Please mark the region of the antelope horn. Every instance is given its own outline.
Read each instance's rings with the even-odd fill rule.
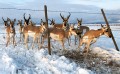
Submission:
[[[61,18],[64,19],[64,18],[61,14],[60,12],[60,14]]]
[[[78,21],[79,21],[78,17],[77,20]]]
[[[48,20],[52,22],[49,18]]]
[[[82,23],[82,19],[81,17],[81,21]]]
[[[29,18],[27,19],[31,19],[31,15],[29,13]]]
[[[14,23],[16,20],[17,19],[14,19]]]
[[[71,15],[70,11],[69,14],[67,18],[68,20]]]
[[[3,17],[2,16],[3,21],[5,21]]]
[[[25,21],[25,12],[23,15]]]

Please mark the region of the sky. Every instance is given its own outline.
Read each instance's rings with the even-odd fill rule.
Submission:
[[[0,0],[0,4],[6,4],[11,5],[15,7],[25,7],[34,8],[40,5],[42,6],[45,5],[53,5],[53,6],[57,4],[57,5],[61,5],[62,3],[62,5],[73,4],[73,5],[78,4],[87,5],[91,5],[102,8],[109,10],[111,10],[120,9],[120,0]]]
[[[101,13],[101,9],[108,10],[108,12],[113,13],[113,12],[116,13],[120,12],[119,9],[120,11],[120,0],[113,0],[115,1],[111,0],[0,0],[0,8],[12,8],[25,9],[40,10],[44,10],[44,5],[47,5],[47,9],[50,10],[55,11],[59,11],[76,12],[80,12],[97,13]],[[29,13],[30,14],[32,15],[32,20],[38,21],[38,20],[42,18],[43,20],[44,18],[44,12],[38,12],[28,11],[22,10],[24,11],[10,10],[0,10],[0,17],[4,17],[7,18],[5,17],[16,18],[23,19],[23,14],[26,13],[26,17]],[[102,14],[101,16],[97,15],[81,14],[75,13],[77,14],[72,14],[69,20],[76,23],[76,18],[81,18],[79,19],[83,18],[83,22],[92,22],[96,21],[94,22],[104,21]],[[52,13],[48,12],[49,18],[50,19],[54,18],[55,19],[59,19],[55,21],[60,22],[62,22],[62,20],[59,14],[62,13],[65,17],[69,14],[67,13],[62,12]],[[119,16],[117,16],[111,17],[111,16],[107,19],[111,20],[115,20],[118,21],[120,19]]]

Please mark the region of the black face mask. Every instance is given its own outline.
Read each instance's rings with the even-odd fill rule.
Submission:
[[[107,30],[104,32],[108,32],[108,28]]]

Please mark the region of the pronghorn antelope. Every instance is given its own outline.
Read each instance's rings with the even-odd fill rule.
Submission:
[[[34,22],[30,21],[29,25],[36,25]]]
[[[53,27],[60,29],[61,29],[64,28],[62,29],[67,28],[68,30],[68,27],[69,29],[68,20],[71,14],[69,12],[69,16],[68,14],[67,18],[63,18],[65,17],[61,15],[61,12],[60,15],[63,21],[63,24],[55,24],[55,20],[52,19],[51,23],[52,21],[51,25],[53,25]]]
[[[25,12],[23,16],[24,20],[24,26],[27,26],[28,25],[31,18],[31,15],[29,13],[29,18],[27,20],[25,17]]]
[[[52,25],[52,27],[60,29],[65,29],[66,28],[63,21],[63,24],[56,24],[54,19],[51,20],[49,19],[51,21],[50,25]]]
[[[77,27],[78,30],[83,33],[83,30],[85,30],[85,32],[89,31],[89,27],[85,26],[82,26],[82,18],[81,20],[77,19],[78,24]]]
[[[28,43],[27,45],[28,40],[28,36],[29,36],[33,37],[32,50],[34,46],[34,43],[37,37],[38,43],[39,48],[38,46],[39,49],[40,47],[40,37],[41,35],[44,31],[46,29],[44,24],[40,25],[42,26],[29,25],[25,26],[23,30],[24,35],[25,37],[24,41],[27,49],[28,49]]]
[[[82,18],[80,21],[77,17],[77,21],[78,25],[77,23],[77,28],[73,29],[76,31],[77,35],[79,38],[78,37],[79,41],[80,41],[81,36],[85,34],[84,33],[88,31],[89,31],[89,27],[85,26],[82,26]],[[75,45],[76,43],[76,36],[75,38]],[[85,29],[85,32],[84,31]],[[80,43],[81,42],[79,42],[79,43]]]
[[[86,52],[86,56],[87,56],[89,49],[90,45],[96,42],[97,38],[98,38],[102,35],[106,35],[107,37],[111,37],[111,33],[109,32],[109,28],[107,27],[103,27],[102,23],[101,26],[103,28],[96,30],[90,30],[88,31],[82,36],[81,41],[79,47],[83,45],[84,43],[85,45],[85,47],[83,53]]]
[[[2,20],[3,19],[5,25],[5,29],[7,34],[6,37],[7,39],[6,48],[10,42],[11,38],[14,46],[14,48],[16,44],[15,37],[15,33],[16,35],[15,31],[14,24],[16,20],[15,18],[12,22],[8,17],[6,22],[3,18],[2,16]],[[9,25],[8,22],[8,21],[10,21]]]
[[[24,37],[23,33],[23,29],[24,25],[22,25],[22,20],[18,20],[17,26],[18,25],[19,25],[19,29],[20,37],[20,42],[23,36]]]
[[[66,39],[67,39],[72,35],[77,35],[75,31],[73,31],[73,27],[71,25],[69,29],[69,30],[60,29],[53,27],[54,28],[49,28],[50,36],[51,38],[57,41],[60,41],[62,44],[63,49],[65,50],[64,44],[65,40]],[[42,44],[44,40],[46,37],[47,39],[48,34],[47,36],[48,32],[47,30],[45,33],[44,31],[43,38]]]
[[[8,20],[4,20],[4,18],[2,17],[5,27],[9,26],[8,25],[9,18],[6,19]]]
[[[41,23],[39,23],[45,25],[46,28],[47,26],[46,22],[41,19]]]

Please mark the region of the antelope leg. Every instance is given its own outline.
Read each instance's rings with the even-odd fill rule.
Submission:
[[[24,42],[27,49],[28,49],[28,34],[26,34],[25,37]]]
[[[10,42],[10,37],[8,36],[6,37],[7,39],[6,47],[7,47],[9,42]]]
[[[33,49],[36,38],[36,36],[33,37],[32,49]]]

